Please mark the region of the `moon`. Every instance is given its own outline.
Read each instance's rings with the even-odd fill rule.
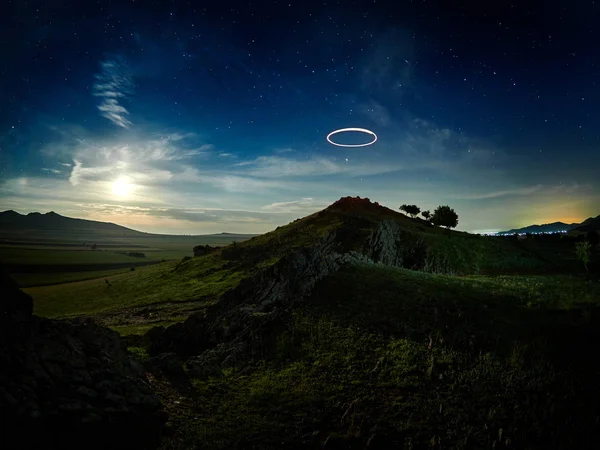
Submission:
[[[112,183],[112,191],[116,196],[124,198],[129,196],[129,195],[133,189],[133,186],[126,177],[122,177]]]

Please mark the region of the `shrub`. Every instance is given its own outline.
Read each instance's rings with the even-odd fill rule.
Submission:
[[[577,257],[584,265],[587,273],[588,269],[587,263],[589,263],[591,255],[591,245],[587,240],[582,242],[576,242],[575,249]]]

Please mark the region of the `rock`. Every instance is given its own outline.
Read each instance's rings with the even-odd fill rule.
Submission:
[[[96,398],[98,394],[97,393],[97,392],[92,389],[85,386],[79,386],[77,389],[78,394],[80,394],[84,397],[91,398]]]
[[[33,311],[33,301],[31,297],[20,290],[17,283],[12,279],[4,268],[0,266],[0,345],[9,335],[12,337],[23,332],[23,329],[28,329],[27,325],[31,319]]]
[[[2,420],[2,436],[3,448],[20,449],[47,448],[75,449],[84,448],[93,449],[121,447],[150,449],[158,446],[166,416],[159,401],[140,372],[132,369],[132,363],[116,332],[97,325],[91,321],[42,319],[33,315],[31,298],[19,290],[15,282],[4,274],[1,279],[0,294],[2,313],[0,332],[0,416]]]
[[[170,352],[172,353],[165,353],[155,356],[151,358],[148,364],[152,369],[160,371],[167,374],[176,375],[184,375],[183,362],[176,353]]]
[[[193,252],[195,257],[202,256],[207,254],[212,253],[218,249],[217,247],[212,247],[208,245],[198,245],[193,248]]]

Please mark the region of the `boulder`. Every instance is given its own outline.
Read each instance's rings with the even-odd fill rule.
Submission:
[[[2,302],[3,324],[0,333],[0,416],[2,420],[2,447],[13,449],[70,449],[129,448],[152,449],[158,446],[165,418],[161,404],[151,389],[139,364],[131,360],[117,333],[88,321],[51,320],[31,315],[32,305],[31,297],[21,292],[13,280],[3,273],[0,288]]]
[[[0,266],[0,282],[2,295],[0,301],[0,332],[9,331],[6,328],[16,323],[28,322],[31,318],[33,311],[33,299],[28,295],[20,290],[17,283],[12,279],[4,268]]]
[[[212,247],[208,245],[198,245],[193,248],[193,252],[195,257],[202,256],[213,252],[217,250],[217,247]]]

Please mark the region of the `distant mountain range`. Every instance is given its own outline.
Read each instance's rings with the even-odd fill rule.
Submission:
[[[157,234],[145,233],[112,223],[83,219],[72,218],[63,216],[52,211],[44,214],[38,212],[34,212],[24,215],[12,210],[0,212],[0,231],[34,230],[47,231],[78,231],[119,233],[120,235],[132,237],[137,236],[160,236]],[[256,236],[252,234],[246,235],[226,232],[212,234],[216,236]]]
[[[548,224],[536,225],[531,225],[526,227],[500,232],[496,234],[535,233],[551,233],[567,231],[577,231],[586,232],[591,230],[596,231],[600,230],[600,215],[594,218],[590,217],[581,223],[574,223],[568,224],[561,222],[556,222]]]

